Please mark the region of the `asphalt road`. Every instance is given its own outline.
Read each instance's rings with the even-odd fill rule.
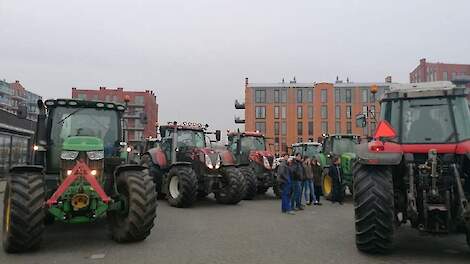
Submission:
[[[235,206],[224,206],[217,204],[210,198],[198,202],[194,208],[186,209],[170,208],[164,200],[159,203],[157,224],[150,237],[144,242],[132,244],[118,244],[109,239],[105,222],[83,225],[68,226],[59,224],[48,227],[40,250],[22,255],[8,255],[0,250],[0,264],[19,263],[59,263],[63,264],[84,263],[133,263],[297,263],[460,263],[470,263],[470,250],[467,246],[463,234],[440,238],[419,235],[416,231],[408,228],[402,228],[397,231],[395,251],[385,256],[371,256],[362,254],[357,251],[354,244],[353,208],[350,201],[343,206],[326,203],[321,207],[310,207],[294,216],[280,214],[280,202],[269,196],[262,196],[253,201],[245,201]]]

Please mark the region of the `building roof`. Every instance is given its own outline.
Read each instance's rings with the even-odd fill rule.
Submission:
[[[252,88],[313,88],[316,84],[315,82],[311,83],[284,83],[280,82],[282,83],[249,83],[248,82],[247,87]]]
[[[386,86],[390,86],[397,83],[378,82],[357,82],[359,83],[354,82],[351,82],[347,83],[336,83],[335,82],[334,87],[342,88],[346,88],[365,87],[369,88],[373,85],[376,85],[380,87]]]

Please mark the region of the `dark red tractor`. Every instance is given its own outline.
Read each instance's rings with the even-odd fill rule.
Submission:
[[[260,132],[241,132],[228,132],[228,148],[235,158],[238,167],[246,179],[246,192],[245,199],[251,200],[258,194],[265,194],[269,188],[272,187],[276,196],[280,196],[280,193],[273,170],[274,155],[269,151],[267,151],[266,143],[266,139]]]
[[[205,197],[213,192],[217,201],[224,204],[236,204],[243,199],[245,191],[245,179],[236,166],[233,156],[226,150],[218,151],[210,147],[212,142],[220,141],[220,130],[213,132],[206,131],[208,126],[192,123],[181,123],[173,122],[159,128],[161,138],[160,142],[154,143],[154,147],[145,152],[140,162],[149,168],[149,173],[154,179],[159,197],[166,197],[170,205],[177,207],[190,207],[199,198]],[[216,136],[216,141],[207,140],[211,134]]]
[[[370,253],[381,253],[389,251],[393,246],[395,229],[400,225],[409,224],[421,232],[436,235],[445,235],[455,231],[464,231],[467,236],[467,242],[470,246],[470,206],[468,202],[470,195],[470,115],[466,88],[459,88],[448,82],[436,82],[419,84],[394,86],[381,99],[380,120],[373,140],[359,145],[357,149],[357,160],[353,169],[356,237],[356,245],[359,250]],[[361,114],[357,116],[358,126],[366,125],[365,115]]]

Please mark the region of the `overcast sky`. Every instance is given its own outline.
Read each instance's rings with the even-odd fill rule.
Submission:
[[[249,76],[250,82],[279,82],[283,77],[289,80],[295,75],[298,82],[333,82],[337,76],[354,81],[383,81],[385,76],[392,75],[394,81],[408,82],[408,73],[417,65],[420,58],[425,57],[431,61],[470,63],[470,24],[469,19],[470,1],[422,1],[338,0],[318,1],[196,0],[147,1],[127,0],[34,1],[12,0],[0,0],[0,78],[10,81],[20,80],[26,88],[47,97],[71,97],[71,88],[123,87],[130,90],[155,90],[160,108],[160,122],[172,120],[208,122],[214,128],[226,129],[236,127],[233,123],[233,116],[243,112],[234,110],[233,101],[237,98],[243,98],[244,78]]]

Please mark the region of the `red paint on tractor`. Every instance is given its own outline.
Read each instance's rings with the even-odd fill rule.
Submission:
[[[401,145],[393,142],[383,142],[383,150],[380,150],[380,152],[389,153],[421,153],[426,154],[431,149],[435,149],[439,153],[444,154],[448,153],[465,154],[470,152],[470,140],[466,140],[457,144],[405,144]],[[370,151],[375,150],[374,148],[377,144],[375,140],[368,143],[368,148]]]
[[[64,181],[58,188],[51,197],[51,198],[46,201],[46,203],[49,207],[57,203],[57,201],[64,192],[68,189],[70,185],[74,182],[80,177],[84,177],[87,182],[92,186],[104,203],[109,203],[111,199],[108,197],[96,179],[96,178],[91,175],[91,171],[87,164],[80,160],[74,167],[70,176],[66,177]]]
[[[163,151],[161,150],[157,150],[159,151],[156,151],[154,155],[155,155],[154,159],[158,164],[162,168],[167,166],[167,162],[166,157]]]

